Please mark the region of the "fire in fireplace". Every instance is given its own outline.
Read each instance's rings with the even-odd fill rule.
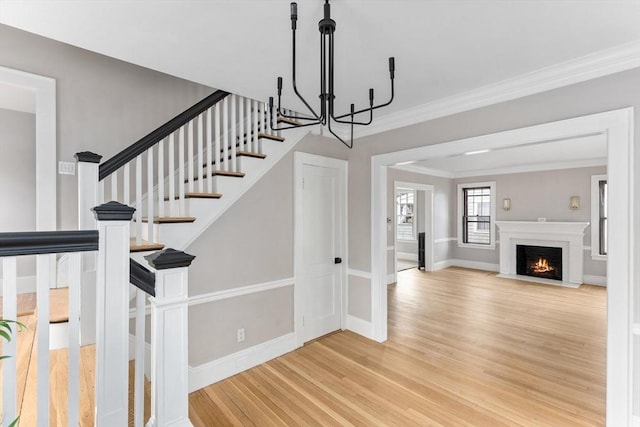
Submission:
[[[556,280],[562,280],[562,248],[524,245],[516,245],[516,270],[517,274]]]

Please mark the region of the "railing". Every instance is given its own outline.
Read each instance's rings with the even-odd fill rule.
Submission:
[[[0,255],[3,259],[3,319],[15,320],[17,316],[17,257],[36,254],[38,267],[36,300],[37,308],[37,413],[38,425],[49,425],[49,303],[49,290],[55,279],[54,275],[49,274],[51,265],[55,262],[55,253],[70,253],[69,272],[69,320],[68,359],[69,363],[68,386],[68,415],[69,425],[78,425],[79,395],[80,303],[80,260],[81,252],[98,250],[98,230],[79,231],[0,233]],[[11,341],[4,343],[3,354],[10,357],[3,360],[2,404],[4,421],[8,423],[16,418],[18,410],[17,393],[18,389],[17,376],[17,337],[13,336]]]
[[[67,402],[67,425],[78,425],[80,412],[80,357],[82,313],[81,289],[85,289],[82,254],[97,255],[95,277],[95,304],[86,311],[95,312],[95,426],[124,426],[128,424],[129,412],[128,390],[129,370],[129,281],[137,287],[135,344],[134,426],[143,427],[145,338],[145,306],[148,298],[151,311],[151,415],[147,426],[190,425],[188,417],[188,350],[187,331],[188,322],[187,293],[188,285],[187,268],[195,257],[170,248],[147,256],[148,268],[129,260],[129,228],[134,209],[116,202],[110,202],[94,208],[98,230],[22,233],[0,233],[0,255],[3,259],[3,318],[12,320],[17,318],[17,257],[37,254],[38,269],[36,301],[37,307],[37,353],[35,357],[37,366],[36,409],[29,419],[39,426],[50,426],[49,331],[49,292],[55,280],[55,274],[49,274],[57,253],[70,253],[69,269],[68,371]],[[3,346],[3,355],[10,356],[2,361],[2,403],[4,422],[11,422],[18,414],[17,349],[15,337]]]
[[[185,200],[190,193],[206,193],[213,195],[218,192],[215,175],[239,173],[239,158],[248,153],[263,153],[258,134],[268,130],[266,105],[262,102],[221,91],[217,91],[197,104],[105,162],[99,166],[99,184],[96,199],[99,204],[109,199],[137,207],[132,235],[138,247],[144,240],[150,243],[159,243],[153,217],[188,217]]]

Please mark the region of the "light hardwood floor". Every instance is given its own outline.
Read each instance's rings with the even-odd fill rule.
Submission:
[[[376,426],[396,425],[401,426],[604,426],[605,392],[606,292],[604,288],[584,285],[578,290],[497,278],[493,273],[457,268],[450,268],[434,273],[424,273],[414,269],[400,272],[398,284],[389,287],[389,340],[383,344],[372,342],[350,332],[335,333],[308,344],[296,351],[198,391],[190,395],[190,417],[195,426],[279,426],[284,425],[307,426],[345,425]]]

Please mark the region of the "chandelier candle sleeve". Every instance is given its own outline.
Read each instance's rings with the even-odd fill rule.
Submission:
[[[329,0],[325,0],[324,7],[324,17],[317,23],[320,34],[320,84],[321,90],[319,96],[320,104],[318,110],[312,108],[299,91],[296,82],[296,34],[298,14],[297,3],[292,2],[290,6],[292,37],[292,87],[295,94],[308,110],[308,115],[297,115],[287,114],[281,105],[283,82],[282,76],[277,78],[277,94],[278,98],[276,107],[273,97],[269,97],[269,117],[271,128],[277,131],[300,127],[318,125],[327,126],[328,131],[348,148],[353,148],[353,138],[354,126],[365,126],[371,124],[373,120],[373,111],[388,105],[394,100],[395,58],[389,57],[390,97],[386,103],[374,105],[374,88],[369,89],[369,106],[358,110],[351,103],[349,112],[341,115],[335,113],[334,72],[334,35],[336,28],[336,23],[331,17],[331,8]],[[338,135],[332,127],[336,123],[347,124],[350,128],[350,138],[346,141]],[[362,114],[369,114],[368,121],[359,121],[354,117]],[[287,121],[288,125],[277,125],[279,118],[294,119]]]

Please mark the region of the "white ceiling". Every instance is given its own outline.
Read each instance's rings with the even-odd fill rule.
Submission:
[[[576,138],[550,141],[485,152],[472,152],[462,155],[434,158],[396,166],[396,168],[438,176],[454,178],[536,171],[606,165],[607,161],[607,143],[606,136],[601,134]]]
[[[378,101],[389,96],[387,57],[396,56],[396,99],[390,107],[380,111],[378,117],[422,105],[617,46],[640,41],[640,0],[333,0],[332,17],[337,21],[336,40],[336,90],[339,111],[345,111],[349,103],[366,104],[368,87],[375,87]],[[112,0],[0,0],[0,22],[51,38],[217,88],[264,100],[275,93],[276,76],[285,76],[285,93],[291,100],[291,52],[289,0],[140,0],[136,1]],[[318,39],[317,22],[321,16],[322,0],[299,0],[298,44],[299,86],[310,102],[317,102],[318,80]],[[298,103],[289,107],[300,108]]]

